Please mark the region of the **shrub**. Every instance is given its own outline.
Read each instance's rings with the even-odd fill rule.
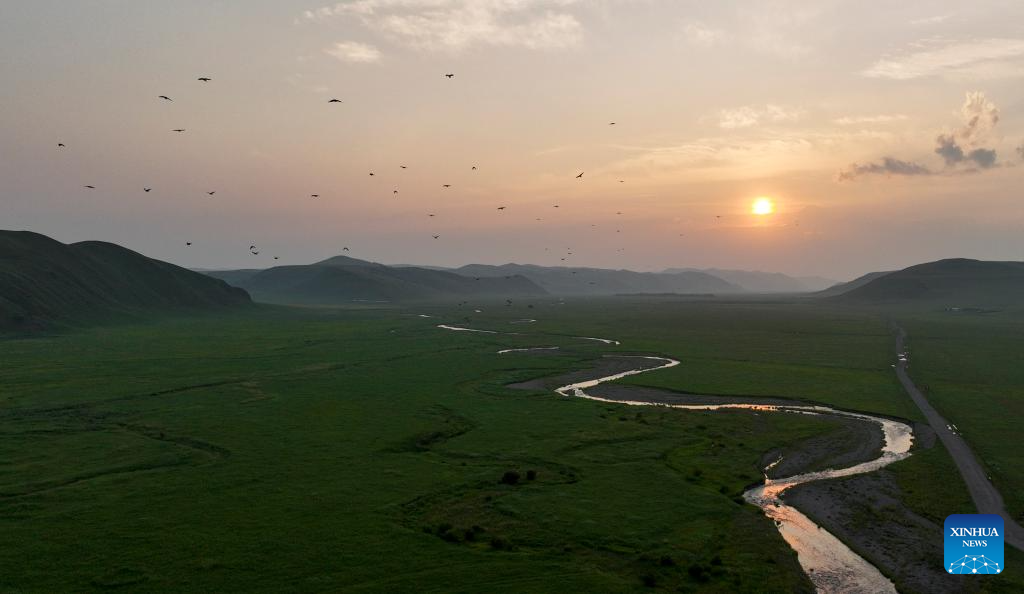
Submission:
[[[516,485],[520,479],[520,475],[517,471],[509,470],[504,473],[502,477],[500,482],[504,484],[511,485]]]

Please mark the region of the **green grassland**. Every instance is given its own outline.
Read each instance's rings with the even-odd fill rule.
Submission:
[[[764,453],[833,431],[833,421],[795,416],[640,409],[506,389],[505,383],[577,370],[589,360],[611,352],[665,353],[684,365],[629,378],[629,382],[704,393],[789,396],[916,419],[916,411],[891,375],[892,339],[882,319],[783,304],[657,303],[610,299],[483,308],[479,315],[462,308],[307,310],[261,307],[244,312],[84,330],[65,335],[0,341],[0,592],[103,591],[430,591],[798,591],[810,589],[791,552],[766,517],[738,498],[745,486],[758,480]],[[965,497],[943,450],[893,465],[913,506],[935,516]],[[517,336],[448,332],[433,327],[437,322],[460,323],[468,317],[474,327],[525,333]],[[500,347],[561,345],[561,355],[495,355]],[[570,337],[597,336],[622,340],[617,348]],[[500,482],[509,470],[521,476],[515,485]],[[518,318],[538,318],[534,324],[511,325]]]

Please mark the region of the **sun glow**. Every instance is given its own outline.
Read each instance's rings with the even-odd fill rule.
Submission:
[[[773,213],[775,209],[775,205],[771,199],[767,197],[759,197],[752,203],[751,210],[752,214],[760,216],[769,215]]]

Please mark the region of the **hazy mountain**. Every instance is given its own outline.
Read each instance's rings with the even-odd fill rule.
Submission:
[[[206,271],[207,274],[248,290],[257,301],[288,304],[325,305],[348,303],[355,301],[407,301],[452,300],[467,298],[507,298],[544,295],[546,291],[523,276],[511,275],[507,278],[473,278],[447,271],[413,267],[394,267],[343,256],[337,256],[309,265],[281,266],[263,270]]]
[[[883,274],[831,298],[836,300],[848,302],[925,302],[940,303],[948,307],[981,307],[1015,305],[1024,305],[1024,262],[1004,262],[963,259],[948,259],[918,265],[887,274]]]
[[[816,296],[826,297],[839,295],[864,285],[878,278],[892,273],[894,271],[879,271],[865,274],[850,281],[837,283],[822,290],[816,293]]]
[[[715,276],[751,292],[762,293],[792,293],[817,291],[833,285],[838,281],[816,277],[793,277],[781,273],[711,268],[704,269],[686,268],[671,268],[664,271],[666,273],[701,272]]]
[[[673,293],[688,294],[733,293],[743,292],[742,288],[715,276],[703,272],[689,271],[670,273],[643,273],[634,271],[576,267],[547,267],[532,265],[508,264],[498,266],[471,264],[454,270],[458,273],[474,277],[503,277],[511,275],[522,275],[552,294],[561,295],[608,295],[638,293]]]
[[[82,323],[123,314],[157,310],[218,308],[251,303],[245,291],[230,286],[226,283],[168,263],[148,258],[130,250],[110,243],[91,241],[67,245],[40,234],[22,231],[0,231],[0,330],[31,330],[62,322]]]

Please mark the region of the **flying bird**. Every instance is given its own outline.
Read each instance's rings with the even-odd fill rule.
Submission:
[[[172,99],[165,95],[161,95],[157,97],[168,101],[172,101]]]
[[[95,186],[90,185],[86,185],[83,187],[90,189],[95,189]]]
[[[211,191],[207,192],[208,195],[213,196],[215,193],[215,191]]]
[[[438,239],[439,239],[440,235],[434,235],[432,236],[435,240]]]
[[[609,125],[612,126],[616,125],[616,122],[610,122]]]
[[[407,169],[407,166],[405,165],[400,165],[400,168],[405,169]]]
[[[279,257],[276,256],[272,259],[276,260],[279,260]]]
[[[173,132],[181,133],[185,132],[185,129],[174,129]]]
[[[153,188],[144,187],[144,192],[149,193],[152,189]]]
[[[451,186],[451,184],[443,184],[443,187],[446,188],[450,188]]]
[[[343,247],[343,251],[350,251],[348,247]]]
[[[451,73],[448,73],[444,75],[446,78],[450,79],[454,78],[455,74]]]
[[[318,194],[311,194],[310,196],[314,198],[319,198],[320,195]]]
[[[58,148],[62,148],[65,147],[65,144],[61,143],[58,143],[57,146]]]
[[[374,176],[374,173],[373,172],[369,172],[369,176]]]
[[[196,80],[204,82],[208,82],[212,80],[211,78],[207,77],[200,77]]]
[[[396,188],[394,191],[393,189],[393,194],[397,195],[399,192]]]
[[[341,99],[333,98],[329,100],[328,103],[342,103]]]
[[[553,205],[554,208],[559,208],[559,205]]]
[[[471,170],[477,170],[477,168],[475,165],[471,167]]]
[[[506,208],[505,206],[501,206],[496,209],[500,211],[507,209]]]
[[[577,179],[582,178],[584,174],[584,172],[582,172],[576,176]]]

